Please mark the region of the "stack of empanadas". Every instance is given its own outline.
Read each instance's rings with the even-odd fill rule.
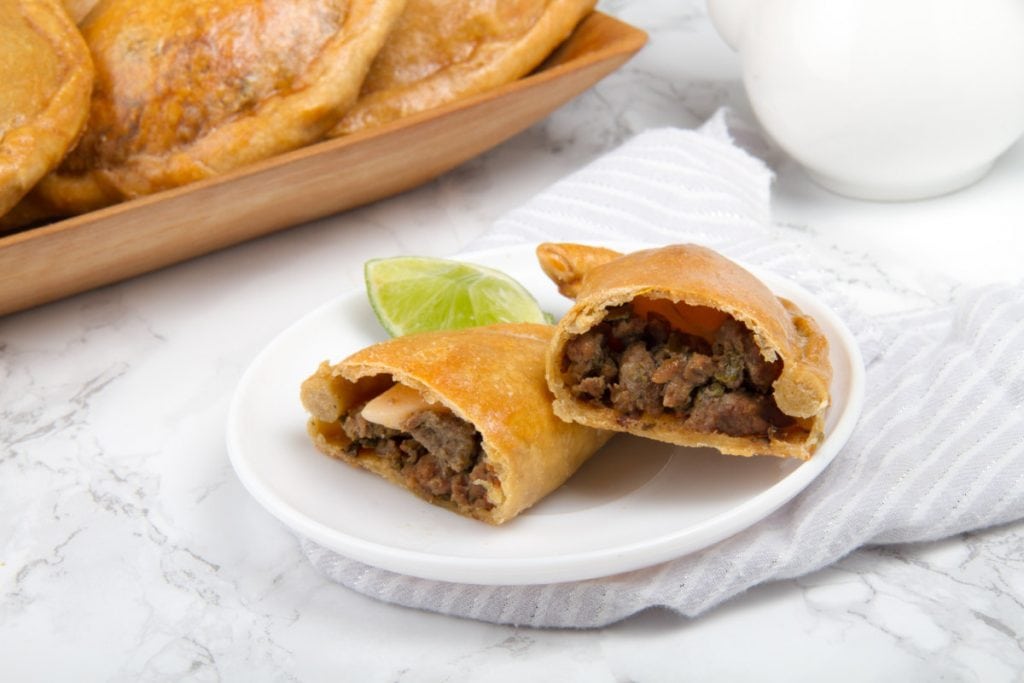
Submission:
[[[22,227],[38,221],[77,214],[202,179],[330,137],[336,137],[447,103],[518,78],[536,67],[594,6],[591,0],[66,0],[66,11],[55,1],[0,0],[0,17],[16,34],[0,41],[0,141],[0,230]],[[31,158],[21,153],[32,135],[37,152]],[[27,116],[40,122],[34,127],[15,125]],[[40,34],[25,42],[32,25]],[[45,18],[34,24],[27,14]],[[17,51],[24,42],[34,49]],[[77,30],[68,13],[80,22]]]
[[[810,458],[822,440],[832,374],[827,341],[815,322],[787,300],[778,298],[748,271],[711,250],[693,245],[676,245],[623,255],[611,250],[572,244],[542,244],[537,251],[542,268],[575,304],[556,326],[513,324],[402,336],[363,350],[332,366],[325,362],[302,386],[301,399],[311,417],[307,428],[317,448],[328,455],[374,472],[434,503],[494,524],[505,522],[562,485],[615,431],[686,446],[709,446],[729,455]]]

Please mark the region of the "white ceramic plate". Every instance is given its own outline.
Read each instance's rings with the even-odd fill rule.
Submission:
[[[829,338],[834,373],[832,406],[827,419],[826,438],[811,461],[803,462],[768,457],[744,458],[722,456],[708,449],[688,449],[623,435],[616,436],[561,488],[505,526],[492,527],[429,504],[371,474],[326,457],[314,449],[305,432],[306,415],[298,400],[298,386],[325,359],[335,362],[362,347],[386,338],[361,290],[350,292],[306,315],[282,333],[253,361],[239,384],[228,416],[227,443],[231,461],[245,487],[268,511],[296,532],[350,558],[392,571],[428,579],[481,584],[538,584],[595,578],[653,565],[703,548],[756,523],[804,489],[834,459],[850,435],[862,407],[864,386],[863,364],[854,339],[840,319],[810,293],[785,280],[759,272],[768,286],[815,317]],[[506,271],[534,293],[545,310],[560,315],[569,307],[538,267],[532,246],[459,257]]]

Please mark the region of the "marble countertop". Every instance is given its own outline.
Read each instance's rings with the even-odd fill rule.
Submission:
[[[495,218],[641,130],[657,126],[695,127],[723,104],[748,113],[735,57],[713,31],[700,1],[607,0],[600,8],[650,32],[649,45],[620,71],[514,139],[415,191],[72,298],[0,319],[0,678],[8,681],[219,680],[497,681],[544,680],[629,681],[692,680],[884,680],[1015,681],[1024,669],[1024,527],[1019,523],[927,544],[865,548],[812,575],[760,586],[693,620],[655,609],[600,630],[534,630],[455,619],[376,602],[323,579],[306,561],[294,536],[250,497],[230,466],[223,441],[228,404],[244,368],[272,337],[313,306],[361,283],[361,264],[368,258],[405,253],[451,255],[486,229]],[[1024,143],[1017,143],[978,184],[951,195],[921,202],[875,203],[843,199],[814,186],[786,156],[774,152],[773,216],[778,229],[803,235],[848,265],[840,285],[869,311],[884,312],[948,301],[960,288],[997,281],[1020,281],[1024,245]]]

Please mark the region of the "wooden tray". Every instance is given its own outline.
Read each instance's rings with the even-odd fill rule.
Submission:
[[[399,193],[433,178],[518,133],[617,69],[646,43],[646,33],[597,11],[588,16],[567,40],[536,72],[504,87],[371,130],[309,146],[221,176],[0,238],[0,315],[27,308],[169,265],[201,254]]]

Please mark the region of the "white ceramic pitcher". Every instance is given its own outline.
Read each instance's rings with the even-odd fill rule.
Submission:
[[[994,161],[1024,133],[1024,0],[708,0],[712,20],[723,39],[739,53],[745,88],[756,116],[778,145],[804,166],[815,181],[839,193],[860,198],[898,200],[936,196],[965,186],[984,176]]]

